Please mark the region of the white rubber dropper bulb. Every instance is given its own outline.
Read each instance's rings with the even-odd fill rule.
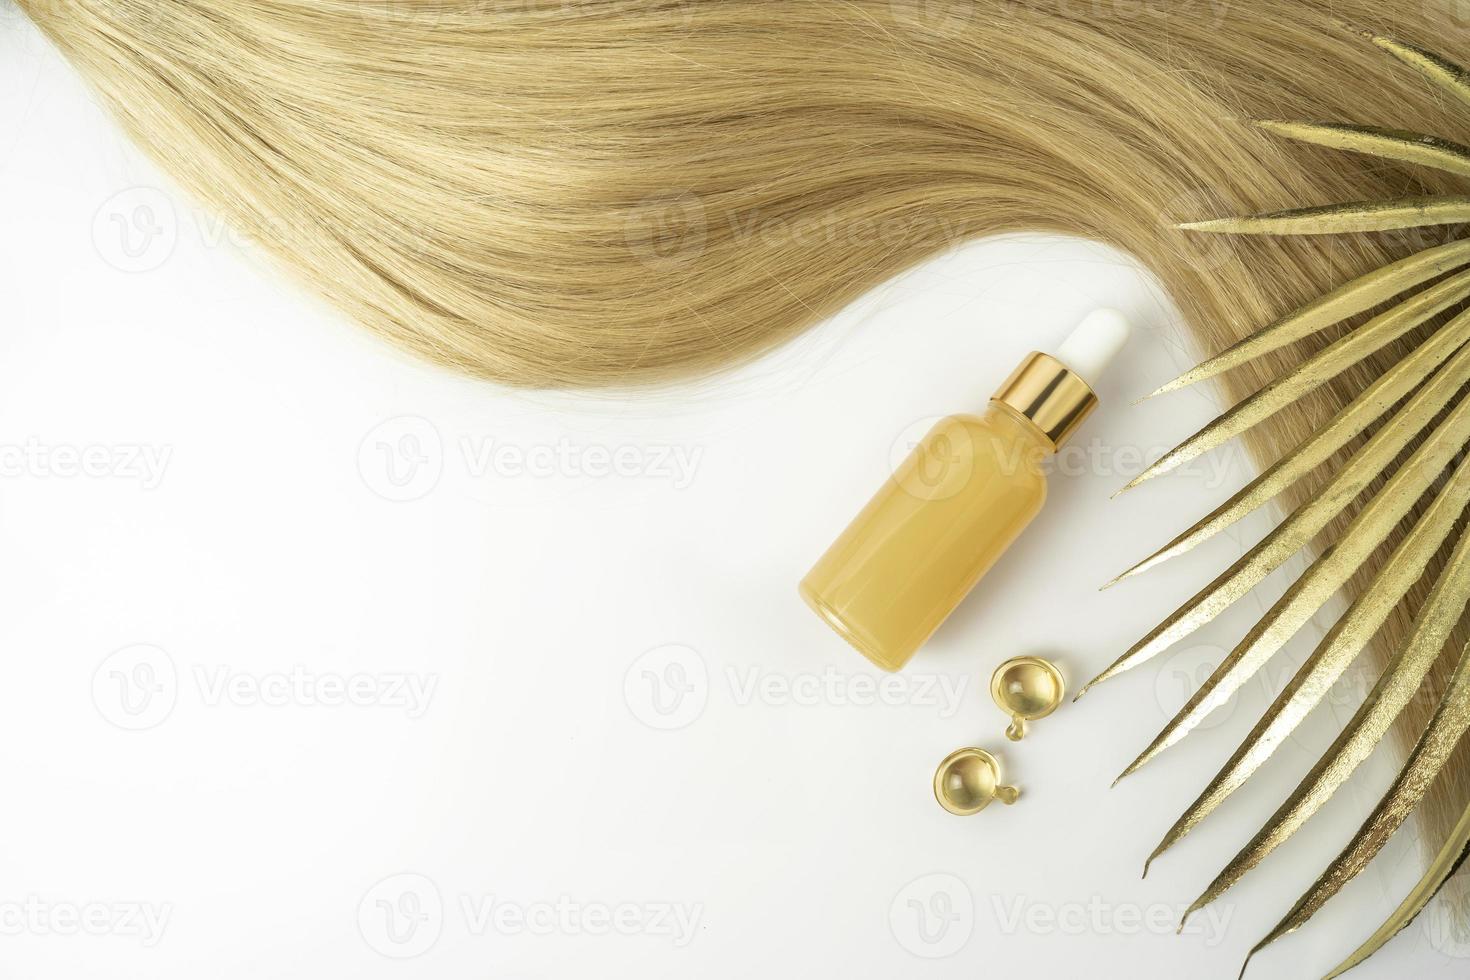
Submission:
[[[1094,311],[1083,320],[1057,350],[1055,358],[1094,389],[1112,362],[1125,345],[1131,333],[1130,321],[1116,309],[1103,308]]]

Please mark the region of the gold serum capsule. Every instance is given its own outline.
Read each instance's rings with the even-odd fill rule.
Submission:
[[[893,672],[903,667],[1042,509],[1048,489],[1042,461],[1056,451],[1098,404],[1092,386],[1126,342],[1130,331],[1126,319],[1115,310],[1099,310],[1087,317],[1053,355],[1033,351],[999,389],[982,415],[953,415],[938,422],[800,583],[801,596],[829,625],[878,666]]]

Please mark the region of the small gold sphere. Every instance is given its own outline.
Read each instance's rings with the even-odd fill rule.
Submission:
[[[1009,806],[1019,799],[1020,791],[1013,787],[1000,784],[1000,766],[998,760],[985,750],[971,747],[957,750],[944,759],[935,773],[934,788],[936,799],[945,810],[956,815],[966,816],[978,813],[996,799]]]
[[[1065,698],[1065,681],[1060,671],[1054,664],[1040,657],[1025,656],[1011,659],[1000,665],[992,676],[991,695],[996,704],[1013,719],[1006,732],[1007,738],[1018,742],[1026,733],[1026,722],[1046,717],[1056,710]]]

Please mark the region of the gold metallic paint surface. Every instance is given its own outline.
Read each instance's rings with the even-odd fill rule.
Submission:
[[[1470,534],[1461,533],[1453,552],[1416,617],[1409,641],[1397,652],[1362,705],[1305,778],[1257,835],[1243,848],[1187,911],[1186,916],[1216,900],[1309,820],[1374,750],[1399,714],[1418,692],[1470,598]]]
[[[1419,390],[1394,417],[1393,424],[1381,427],[1312,499],[1297,509],[1233,565],[1151,631],[1079,692],[1078,698],[1099,683],[1144,663],[1219,615],[1310,542],[1340,512],[1370,486],[1448,402],[1460,387],[1459,372],[1441,371]],[[1448,419],[1436,431],[1447,432]]]
[[[1470,852],[1470,808],[1467,808],[1446,842],[1430,865],[1425,875],[1385,923],[1357,950],[1327,976],[1326,980],[1332,980],[1364,962],[1412,923],[1451,878]]]
[[[1173,539],[1168,544],[1113,579],[1104,589],[1190,550],[1229,527],[1275,497],[1323,463],[1379,419],[1470,338],[1470,319],[1460,318],[1443,327],[1408,356],[1391,367],[1318,432],[1276,462],[1205,518]]]
[[[1419,252],[1352,280],[1242,340],[1157,389],[1153,395],[1174,391],[1213,377],[1247,362],[1331,327],[1470,262],[1470,241],[1456,241]]]
[[[1418,293],[1329,345],[1296,368],[1235,405],[1162,456],[1123,488],[1130,489],[1162,473],[1167,472],[1218,447],[1323,385],[1349,367],[1389,344],[1470,296],[1470,274],[1459,274]]]
[[[1470,196],[1453,196],[1447,195],[1351,202],[1302,208],[1182,224],[1180,228],[1195,232],[1271,235],[1316,235],[1387,231],[1446,224],[1459,224],[1470,221]]]
[[[1096,407],[1099,401],[1091,388],[1082,378],[1050,355],[1040,352],[1032,352],[1002,385],[992,399],[1009,406],[1043,432],[1055,448],[1061,446]]]
[[[1301,927],[1347,883],[1364,869],[1416,808],[1461,738],[1470,727],[1470,646],[1467,646],[1436,712],[1399,776],[1350,843],[1329,866],[1281,922],[1253,949],[1252,954]]]
[[[1462,466],[1350,608],[1342,615],[1196,801],[1170,829],[1149,858],[1150,863],[1189,833],[1252,775],[1324,697],[1423,573],[1424,568],[1451,533],[1470,502],[1470,467]]]
[[[1190,733],[1210,712],[1226,703],[1349,579],[1398,524],[1449,463],[1470,441],[1470,396],[1461,400],[1429,439],[1424,442],[1355,517],[1332,548],[1315,561],[1225,659],[1156,738],[1122,773],[1121,780]],[[1456,472],[1456,482],[1470,477],[1470,456]]]
[[[1274,815],[1189,908],[1185,917],[1215,900],[1302,827],[1365,760],[1420,689],[1470,600],[1470,533],[1459,521],[1470,501],[1470,458],[1462,458],[1446,484],[1439,477],[1470,441],[1470,394],[1436,423],[1440,411],[1464,388],[1470,366],[1464,311],[1380,377],[1328,423],[1210,515],[1118,578],[1134,574],[1205,541],[1322,464],[1381,419],[1383,424],[1320,491],[1235,564],[1082,689],[1145,661],[1251,589],[1291,551],[1306,546],[1336,513],[1392,469],[1349,525],[1255,626],[1149,748],[1124,772],[1125,776],[1188,733],[1213,708],[1227,701],[1335,591],[1371,559],[1375,550],[1425,493],[1433,498],[1426,511],[1198,798],[1166,835],[1150,861],[1186,835],[1246,781],[1316,705],[1398,605],[1444,543],[1461,528],[1452,553],[1415,616],[1410,638],[1394,655],[1354,717]],[[1361,872],[1422,801],[1470,725],[1470,650],[1465,647],[1443,698],[1397,779],[1351,842],[1248,958],[1306,923],[1343,885]],[[1420,252],[1354,280],[1267,327],[1161,387],[1156,395],[1207,379],[1405,294],[1465,265],[1467,241],[1459,241]],[[1356,363],[1342,352],[1355,334],[1393,333],[1395,315],[1423,323],[1463,300],[1456,274],[1408,299],[1234,407],[1169,453],[1134,483],[1150,478],[1223,443],[1322,382],[1312,373]],[[1311,235],[1392,230],[1470,221],[1470,196],[1447,195],[1332,204],[1179,225],[1197,232],[1272,235]],[[1268,133],[1305,143],[1470,176],[1470,147],[1438,136],[1346,123],[1267,120],[1256,124]],[[1363,962],[1415,918],[1470,853],[1470,817],[1468,810],[1423,879],[1384,925],[1332,974],[1333,978]],[[1447,96],[1470,106],[1470,73],[1436,54],[1344,25],[1417,72]],[[1432,421],[1434,426],[1403,465],[1393,469],[1399,453]],[[1424,378],[1429,379],[1397,410],[1392,406]]]
[[[1434,53],[1419,47],[1365,31],[1358,31],[1362,36],[1403,63],[1409,66],[1446,94],[1470,106],[1470,75],[1460,66]]]
[[[1470,147],[1435,136],[1399,130],[1339,123],[1314,123],[1279,120],[1260,120],[1255,124],[1264,131],[1296,141],[1333,149],[1344,150],[1415,165],[1431,167],[1470,178]]]

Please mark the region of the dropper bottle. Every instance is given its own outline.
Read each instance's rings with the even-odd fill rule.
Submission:
[[[1090,314],[1052,355],[1033,351],[997,391],[983,415],[953,415],[938,422],[801,582],[801,596],[829,625],[880,668],[895,672],[907,663],[1042,509],[1048,489],[1043,460],[1056,452],[1097,405],[1093,386],[1129,338],[1129,325],[1123,314],[1105,309]]]

